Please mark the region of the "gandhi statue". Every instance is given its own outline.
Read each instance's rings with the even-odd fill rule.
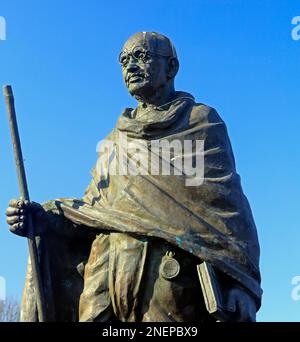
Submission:
[[[193,321],[206,322],[216,320],[207,311],[196,268],[201,262],[208,262],[218,274],[223,290],[224,305],[228,311],[227,321],[256,321],[256,312],[260,308],[262,291],[260,285],[259,256],[259,246],[256,228],[248,201],[243,193],[226,127],[216,110],[202,103],[197,103],[190,93],[175,90],[174,81],[179,68],[179,63],[175,48],[169,38],[156,32],[139,32],[130,37],[123,47],[119,57],[124,82],[129,92],[138,102],[136,108],[126,108],[119,117],[115,127],[103,142],[110,142],[113,149],[101,150],[89,185],[82,199],[61,198],[41,204],[14,199],[10,201],[7,211],[7,221],[12,232],[21,236],[27,236],[26,224],[29,212],[35,224],[39,255],[39,260],[47,306],[47,317],[48,321],[139,322],[184,322]],[[31,265],[29,260],[22,302],[21,321],[38,321]],[[195,162],[201,153],[203,159],[202,172],[196,181],[188,170],[180,171],[180,162],[188,160]],[[149,172],[149,153],[161,163],[165,162],[171,170],[170,174],[163,174],[157,170]],[[139,167],[148,172],[128,172],[128,166],[140,148]],[[154,146],[167,144],[173,146],[168,161]],[[200,153],[196,144],[203,141]],[[189,151],[182,148],[189,145]]]

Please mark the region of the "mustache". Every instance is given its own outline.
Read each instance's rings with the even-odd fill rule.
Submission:
[[[131,77],[141,77],[146,79],[147,77],[148,76],[144,73],[138,72],[137,73],[133,73],[129,74],[126,78],[126,82],[127,82],[129,81]]]

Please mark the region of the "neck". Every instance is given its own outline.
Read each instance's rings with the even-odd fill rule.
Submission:
[[[142,96],[138,97],[138,95],[136,98],[140,105],[141,105],[146,108],[147,107],[151,106],[158,107],[170,101],[174,98],[175,93],[174,84],[170,83],[172,84],[168,84],[163,87],[159,89],[154,93],[149,96],[142,97]]]

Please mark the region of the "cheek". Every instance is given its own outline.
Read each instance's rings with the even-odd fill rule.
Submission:
[[[159,62],[152,66],[152,74],[153,82],[156,86],[160,86],[165,83],[166,83],[167,79],[166,70],[166,66],[163,60],[162,60]]]
[[[124,81],[125,81],[127,73],[126,72],[124,68],[122,68],[122,76]]]
[[[160,86],[164,84],[165,82],[166,84],[166,80],[165,73],[160,69],[156,69],[153,73],[152,78],[153,76],[153,81],[152,79],[153,84],[157,85],[155,86]]]
[[[151,76],[152,74],[152,69],[150,65],[148,64],[141,64],[140,67],[140,71],[148,76]]]
[[[159,85],[161,82],[161,75],[160,68],[157,66],[148,66],[146,70],[147,73],[152,85],[155,86]]]

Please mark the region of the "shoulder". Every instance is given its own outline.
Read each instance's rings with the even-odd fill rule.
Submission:
[[[190,116],[190,122],[196,122],[206,124],[212,123],[211,124],[215,123],[224,124],[224,123],[222,119],[215,108],[212,107],[202,103],[197,103],[195,102],[192,108]]]

